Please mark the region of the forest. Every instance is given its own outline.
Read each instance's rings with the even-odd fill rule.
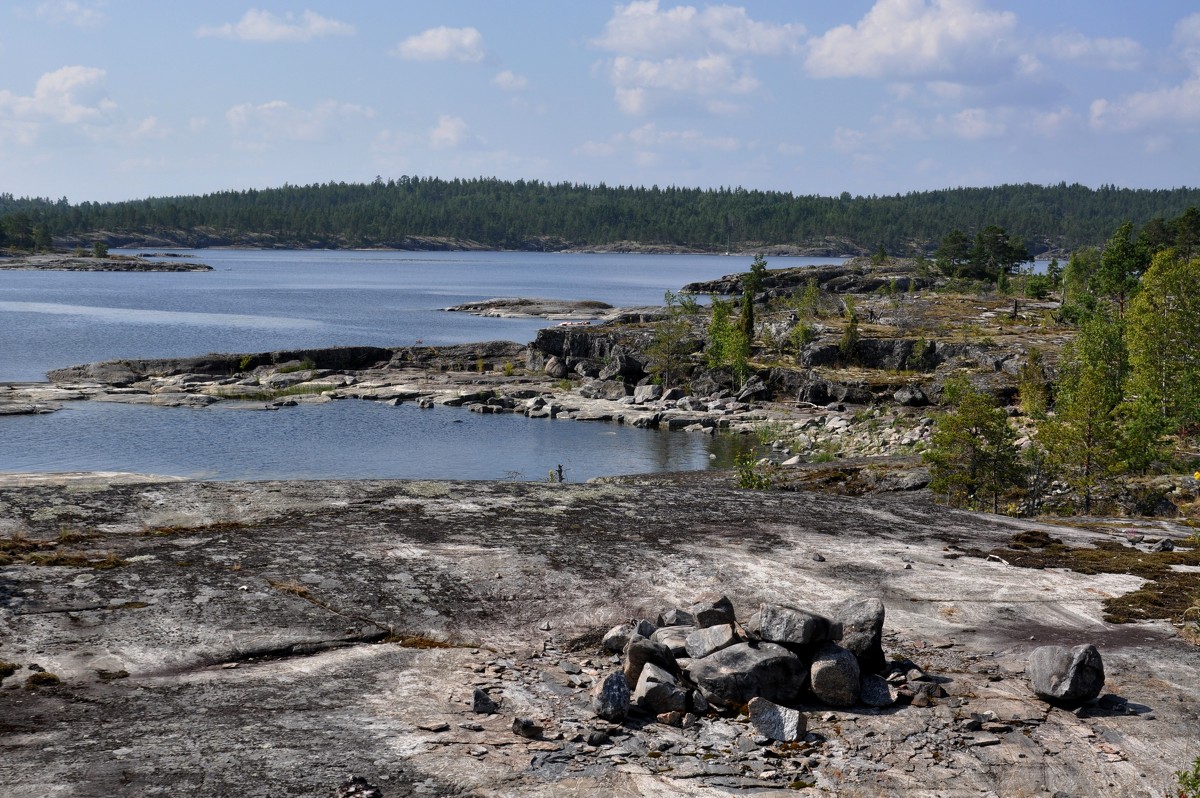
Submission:
[[[1001,227],[1023,242],[1032,254],[1065,253],[1081,247],[1102,245],[1113,229],[1125,221],[1141,226],[1175,216],[1200,203],[1200,188],[1146,189],[1025,184],[982,188],[952,188],[886,196],[821,196],[730,188],[634,187],[480,178],[464,180],[406,176],[367,183],[331,183],[102,203],[17,197],[0,192],[0,247],[31,249],[102,241],[115,245],[154,241],[182,246],[237,245],[313,248],[426,248],[446,239],[491,249],[544,250],[605,246],[628,242],[713,252],[775,246],[809,249],[813,254],[850,255],[881,251],[894,255],[931,254],[952,230],[971,236],[988,226]]]

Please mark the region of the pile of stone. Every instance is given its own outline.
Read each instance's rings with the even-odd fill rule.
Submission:
[[[742,624],[737,618],[731,601],[725,596],[707,595],[686,608],[674,608],[660,615],[655,624],[643,619],[612,628],[604,638],[605,649],[622,654],[623,668],[600,680],[592,694],[592,709],[601,718],[618,723],[631,713],[649,716],[669,725],[688,727],[707,712],[746,713],[760,733],[775,740],[794,741],[805,736],[806,720],[795,706],[847,707],[884,707],[903,701],[926,707],[945,694],[935,679],[907,660],[887,661],[882,646],[885,606],[876,598],[848,602],[826,616],[810,610],[764,603]]]

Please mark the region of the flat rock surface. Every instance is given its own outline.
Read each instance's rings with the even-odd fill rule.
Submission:
[[[873,496],[870,502],[812,493],[738,491],[727,474],[706,473],[564,485],[464,482],[107,483],[102,479],[0,486],[0,540],[42,541],[43,551],[114,565],[106,568],[11,563],[0,568],[0,658],[19,668],[0,683],[0,782],[4,796],[327,796],[353,773],[382,788],[384,795],[548,796],[790,794],[825,795],[1161,795],[1200,752],[1200,657],[1164,623],[1112,626],[1102,621],[1102,599],[1140,586],[1138,577],[1022,569],[970,557],[944,558],[950,543],[988,550],[1021,529],[1044,528],[1074,545],[1093,539],[1088,531],[948,510],[911,496]],[[762,601],[827,609],[844,600],[878,595],[887,607],[884,650],[917,663],[947,693],[928,707],[808,708],[809,737],[786,750],[757,741],[745,718],[705,717],[683,729],[635,719],[619,727],[596,719],[589,707],[592,687],[618,666],[599,644],[604,631],[618,623],[686,605],[707,591],[728,595],[743,618]],[[1118,711],[1054,709],[1035,699],[1022,672],[1033,647],[1093,642],[1103,653],[1109,692],[1129,702]],[[495,716],[470,711],[476,686],[501,704]],[[31,664],[57,675],[61,685],[26,688]],[[512,734],[517,716],[544,727],[537,741]]]

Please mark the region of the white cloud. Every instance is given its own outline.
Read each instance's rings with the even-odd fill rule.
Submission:
[[[713,54],[696,59],[677,58],[658,61],[638,59],[622,56],[613,59],[610,73],[619,107],[626,113],[639,114],[647,111],[653,98],[676,95],[702,97],[725,94],[743,95],[754,91],[760,85],[746,67],[735,65],[730,56]]]
[[[1194,75],[1177,86],[1131,94],[1119,100],[1098,99],[1091,104],[1090,119],[1093,126],[1100,129],[1133,130],[1161,124],[1177,124],[1193,128],[1200,120],[1200,75]]]
[[[616,7],[602,34],[591,42],[592,46],[614,53],[602,66],[608,73],[619,109],[629,114],[643,114],[660,105],[681,102],[693,103],[713,114],[730,114],[742,110],[729,96],[742,96],[757,90],[760,84],[752,72],[752,58],[798,54],[804,30],[803,25],[762,23],[751,19],[744,8],[722,5],[698,10],[690,5],[661,9],[658,0],[644,0]]]
[[[1136,69],[1140,66],[1144,56],[1143,47],[1136,41],[1129,38],[1089,38],[1076,31],[1068,32],[1051,38],[1048,54],[1062,60],[1076,62],[1089,66],[1113,70],[1127,71]]]
[[[430,146],[436,149],[445,149],[457,147],[465,138],[467,131],[467,123],[460,117],[445,115],[441,115],[436,126],[429,131],[429,140]]]
[[[592,41],[593,46],[620,54],[650,58],[683,54],[700,55],[715,51],[760,56],[777,56],[797,52],[806,29],[800,24],[774,24],[757,22],[749,18],[744,8],[724,5],[707,7],[699,11],[693,6],[680,6],[660,11],[658,0],[646,0],[617,6],[602,35]]]
[[[997,114],[986,109],[980,108],[970,108],[958,112],[945,119],[939,120],[952,135],[960,138],[972,140],[1002,136],[1006,130],[1004,122],[997,118]]]
[[[469,62],[478,62],[483,60],[486,55],[483,38],[479,31],[473,27],[455,28],[442,26],[427,30],[404,40],[393,50],[393,54],[407,60],[437,61],[454,60]]]
[[[300,108],[280,100],[259,104],[244,103],[231,107],[226,113],[226,118],[233,131],[246,143],[252,146],[263,146],[275,141],[320,142],[332,140],[351,121],[373,118],[375,113],[371,108],[329,100],[319,103],[311,109]]]
[[[609,142],[589,141],[584,142],[573,150],[574,154],[582,155],[590,157],[606,157],[614,155],[617,150],[616,146]]]
[[[865,135],[862,131],[841,127],[835,129],[831,145],[836,151],[846,154],[849,154],[861,149],[865,142]]]
[[[133,131],[132,136],[135,139],[165,139],[170,134],[170,130],[156,116],[149,116],[142,120]]]
[[[0,90],[0,119],[23,120],[35,122],[48,120],[64,124],[75,124],[97,121],[117,106],[111,100],[99,96],[100,87],[106,76],[105,70],[93,67],[67,66],[39,77],[32,96],[19,96],[8,90]]]
[[[289,12],[281,18],[271,12],[252,8],[246,12],[240,21],[213,27],[201,27],[197,32],[197,36],[226,38],[252,42],[307,42],[316,38],[337,35],[353,35],[355,31],[354,25],[325,17],[306,9],[298,18]]]
[[[106,22],[106,16],[101,10],[103,3],[87,3],[76,0],[44,0],[35,8],[35,13],[38,18],[57,24],[69,24],[86,28],[97,28]]]
[[[1173,32],[1173,48],[1178,51],[1182,58],[1194,69],[1200,69],[1200,13],[1195,13],[1179,21],[1176,25]]]
[[[740,143],[736,138],[707,136],[695,129],[676,131],[660,130],[656,124],[649,123],[631,132],[628,136],[632,142],[641,148],[664,147],[675,149],[704,150],[730,152],[740,149]]]
[[[1016,17],[1013,13],[988,11],[976,0],[933,0],[929,5],[923,0],[879,0],[856,26],[841,25],[812,40],[806,66],[811,75],[818,77],[840,77],[903,78],[944,76],[983,66],[1002,54],[998,44],[1015,29]]]
[[[519,91],[525,89],[528,85],[528,78],[508,70],[499,73],[493,77],[492,83],[502,89],[509,91]]]

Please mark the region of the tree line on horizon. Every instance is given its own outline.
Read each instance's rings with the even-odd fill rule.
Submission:
[[[951,230],[973,234],[989,226],[1003,228],[1024,242],[1033,254],[1101,245],[1114,228],[1127,220],[1139,226],[1182,214],[1189,207],[1200,206],[1200,188],[1134,189],[1061,183],[1050,186],[1028,184],[978,188],[956,188],[882,196],[823,196],[731,188],[634,187],[487,178],[451,179],[406,176],[367,183],[330,183],[103,203],[16,197],[0,192],[0,248],[46,248],[52,241],[106,238],[111,244],[151,236],[186,247],[215,242],[303,247],[413,247],[410,237],[458,239],[497,249],[552,249],[634,242],[720,251],[779,245],[825,248],[838,254],[881,251],[899,256],[933,252]]]

